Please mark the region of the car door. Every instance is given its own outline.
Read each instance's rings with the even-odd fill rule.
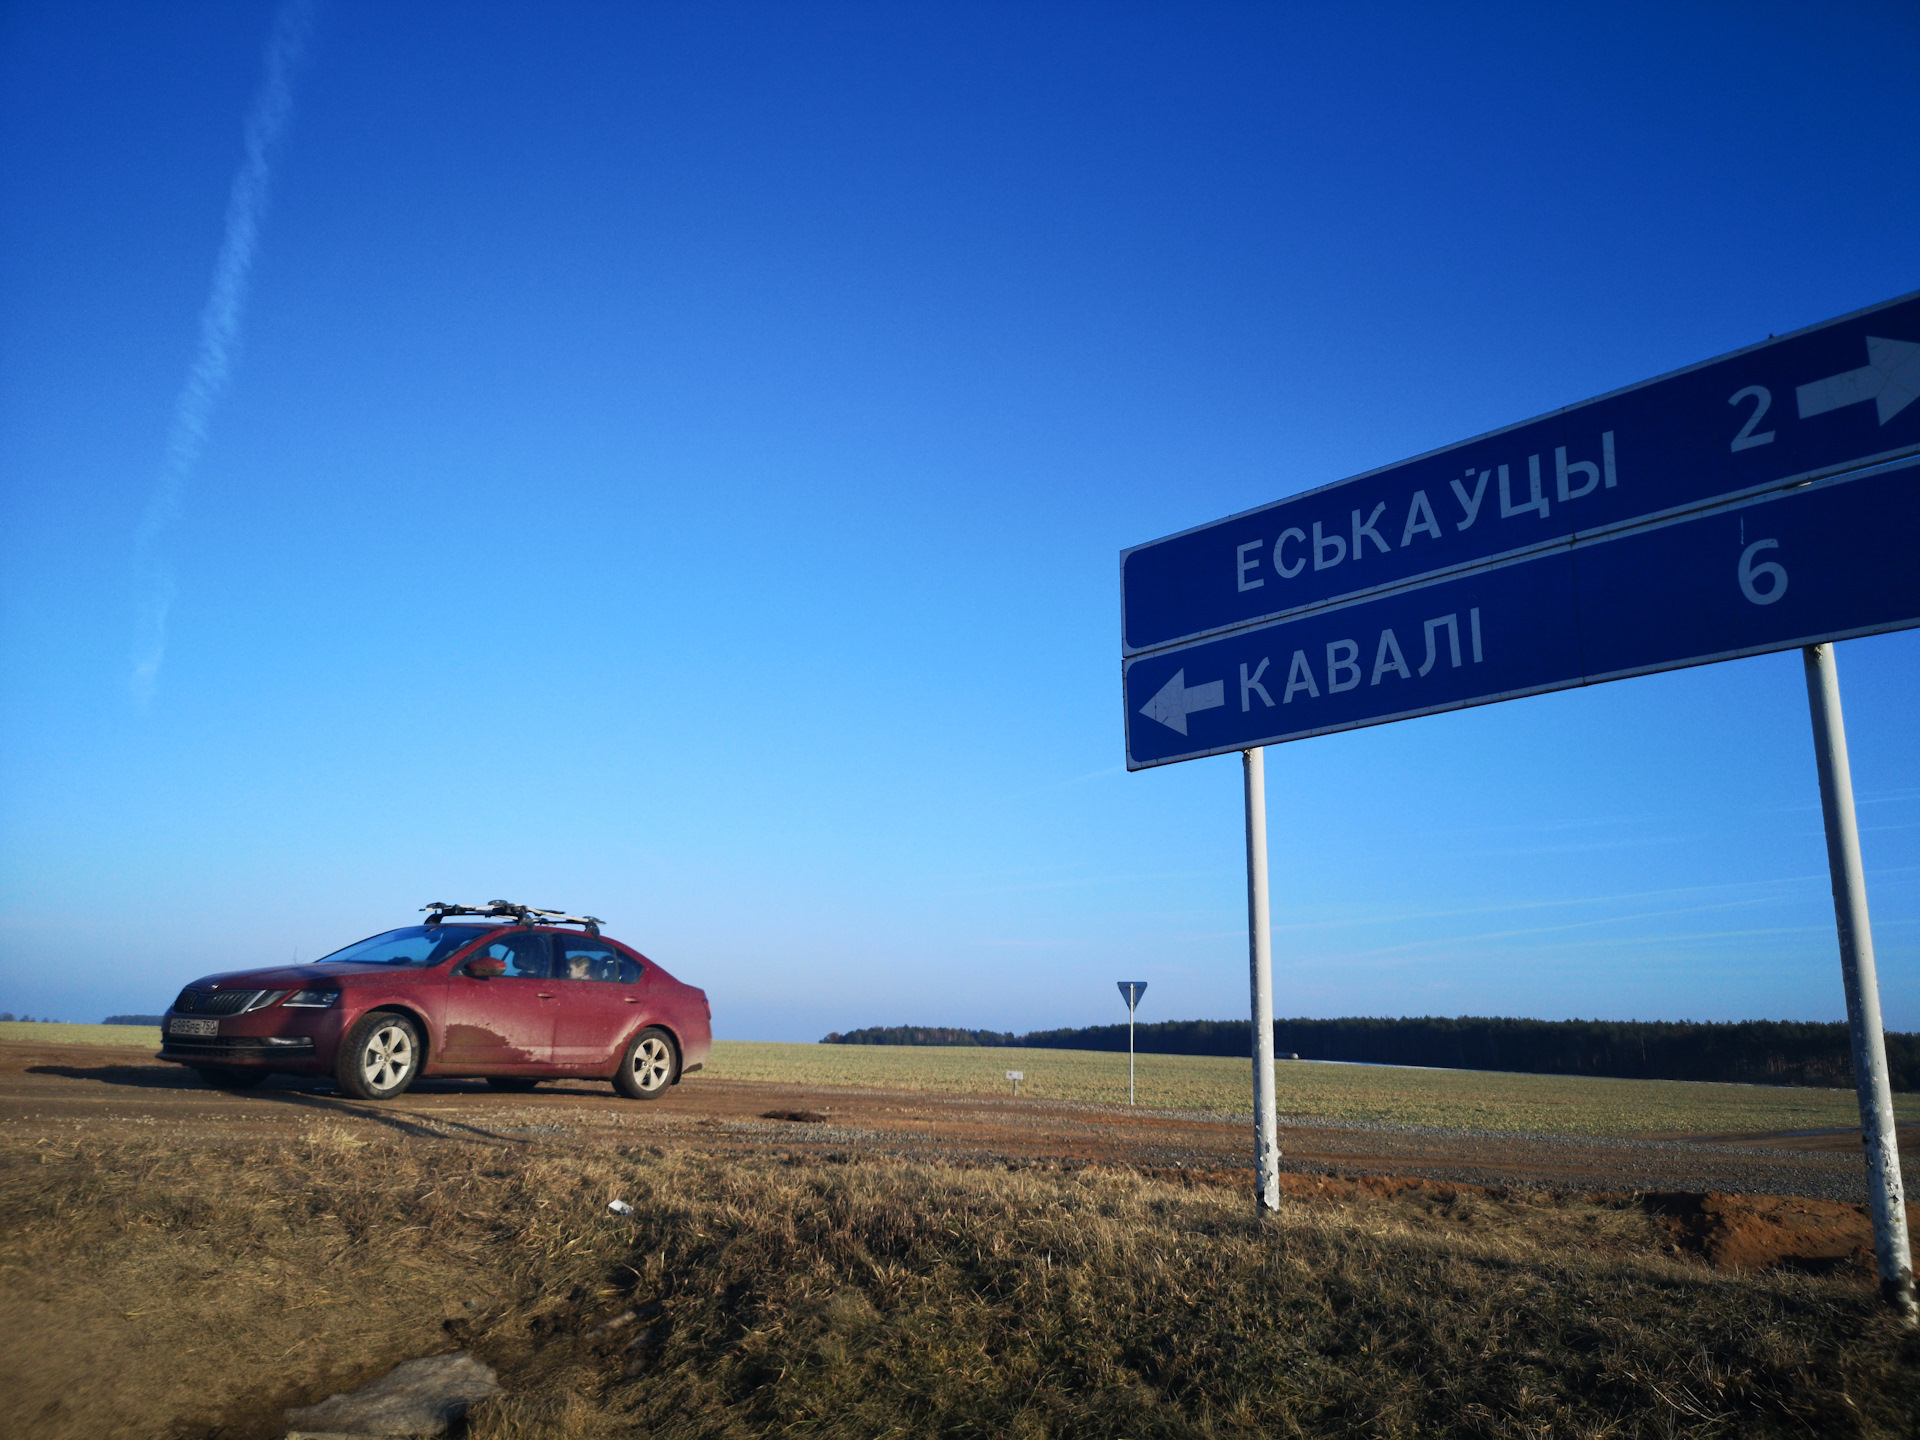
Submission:
[[[552,1065],[557,996],[551,976],[552,956],[550,937],[546,932],[523,930],[501,934],[451,970],[445,991],[443,1037],[437,1068],[476,1073],[530,1073]],[[467,973],[473,960],[486,955],[505,962],[506,973],[486,979]]]
[[[559,999],[555,1038],[555,1063],[604,1073],[618,1060],[617,1048],[635,1024],[643,1007],[643,971],[639,963],[598,937],[562,931],[554,933],[556,989]]]

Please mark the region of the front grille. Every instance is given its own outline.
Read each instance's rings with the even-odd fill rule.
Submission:
[[[202,992],[189,988],[181,992],[174,1005],[174,1013],[222,1016],[242,1013],[255,1000],[268,992],[261,991],[216,991]]]

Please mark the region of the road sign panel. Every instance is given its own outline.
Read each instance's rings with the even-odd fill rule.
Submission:
[[[1590,538],[1575,537],[1521,559],[1160,651],[1127,661],[1123,680],[1130,770],[1618,678],[1920,625],[1920,570],[1912,543],[1920,528],[1920,461],[1911,459]]]
[[[1629,524],[1920,451],[1920,294],[1913,294],[1526,422],[1122,552],[1123,654],[1132,655],[1515,557]]]

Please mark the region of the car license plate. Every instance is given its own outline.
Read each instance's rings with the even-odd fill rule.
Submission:
[[[219,1032],[219,1022],[214,1019],[198,1019],[176,1018],[169,1022],[169,1033],[174,1035],[189,1036],[217,1036]]]

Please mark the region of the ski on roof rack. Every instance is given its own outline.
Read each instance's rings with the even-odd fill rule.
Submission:
[[[598,917],[568,915],[556,910],[539,909],[502,900],[493,900],[482,906],[470,906],[445,902],[432,902],[421,908],[429,914],[425,924],[432,927],[453,916],[473,916],[502,919],[512,919],[527,927],[543,924],[581,924],[589,933],[597,936],[602,922]]]

